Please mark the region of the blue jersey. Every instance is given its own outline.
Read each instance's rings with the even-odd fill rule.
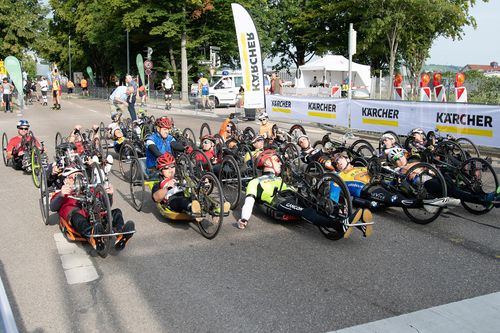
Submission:
[[[174,137],[169,135],[164,140],[159,133],[154,133],[147,137],[146,142],[146,168],[152,168],[156,166],[156,158],[154,154],[149,151],[148,147],[153,144],[157,147],[161,154],[168,152],[172,153],[171,144],[172,141],[176,141]]]

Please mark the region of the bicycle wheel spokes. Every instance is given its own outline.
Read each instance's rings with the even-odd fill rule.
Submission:
[[[42,173],[41,171],[40,184],[40,207],[44,224],[47,225],[49,220],[49,207],[50,203],[49,198],[49,192],[46,173],[43,171]]]
[[[470,192],[479,197],[484,196],[489,193],[494,193],[499,185],[497,176],[491,165],[485,160],[478,158],[472,158],[464,162],[464,163],[460,169],[458,184],[459,188],[465,191]],[[474,203],[466,202],[462,200],[461,203],[466,210],[473,214],[480,215],[488,212],[494,207],[491,205],[487,205],[487,203]]]
[[[221,185],[213,173],[207,173],[202,176],[199,183],[196,194],[197,199],[200,203],[202,210],[202,216],[197,223],[200,231],[203,236],[208,239],[211,239],[215,237],[219,231],[222,225],[224,213],[224,200]]]
[[[229,156],[226,156],[221,164],[219,177],[224,195],[225,200],[229,202],[231,206],[231,209],[235,209],[239,202],[241,191],[241,178],[239,169],[237,164],[233,157]]]
[[[405,214],[414,222],[420,224],[427,224],[435,220],[441,213],[443,209],[442,207],[433,206],[425,203],[435,199],[447,197],[447,190],[446,183],[441,173],[432,165],[425,163],[418,163],[407,171],[405,178],[400,188],[403,193],[411,199],[415,199],[422,203],[421,207],[413,208],[403,207]]]
[[[31,170],[33,182],[36,188],[39,188],[40,184],[40,175],[42,170],[41,159],[41,154],[38,148],[37,147],[33,147],[31,157]]]
[[[315,191],[319,210],[325,215],[342,219],[346,219],[350,217],[352,213],[352,206],[349,192],[345,184],[340,177],[332,173],[325,173],[316,185]],[[337,240],[344,236],[340,233],[332,227],[317,226],[326,238],[333,240]]]
[[[145,194],[144,174],[142,170],[141,164],[139,159],[134,159],[131,161],[130,168],[129,178],[131,197],[132,205],[137,211],[141,210],[144,202]]]
[[[130,144],[128,143],[124,143],[120,149],[119,156],[119,167],[121,174],[124,179],[128,179],[130,178],[131,166],[132,160],[139,158],[138,157],[134,147]]]
[[[97,252],[100,256],[104,258],[108,255],[112,240],[113,236],[105,236],[112,233],[112,222],[111,207],[110,203],[109,198],[103,186],[99,184],[95,187],[93,195],[93,200],[90,209],[92,210],[92,214],[94,218],[94,225],[100,224],[103,228],[101,235],[95,238],[96,243],[100,243],[101,245],[97,247]],[[93,232],[91,237],[94,237],[94,233]]]

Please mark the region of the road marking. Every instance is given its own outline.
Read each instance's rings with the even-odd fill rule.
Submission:
[[[61,260],[63,268],[68,284],[76,284],[89,282],[97,279],[99,276],[89,256],[83,248],[74,243],[68,242],[62,233],[54,233],[54,238]]]
[[[407,333],[423,332],[430,333],[434,332],[438,333],[459,332],[499,332],[500,322],[500,292],[490,294],[443,305],[422,310],[407,314],[339,330],[330,333],[366,333],[370,332],[399,333]]]
[[[98,111],[91,109],[87,109],[92,112],[97,113]]]

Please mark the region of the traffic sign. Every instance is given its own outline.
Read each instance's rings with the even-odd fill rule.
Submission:
[[[150,60],[145,60],[144,63],[144,68],[147,69],[151,70],[153,67],[153,62]]]
[[[145,74],[149,76],[150,74],[151,76],[152,70],[150,69],[146,69],[145,72]]]

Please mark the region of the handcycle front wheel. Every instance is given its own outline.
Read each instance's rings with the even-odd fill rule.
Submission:
[[[342,220],[348,219],[352,215],[353,211],[351,199],[348,189],[343,180],[337,175],[333,173],[325,173],[320,179],[316,185],[315,190],[317,197],[317,202],[319,210],[326,216],[333,216]],[[343,233],[339,233],[335,228],[331,227],[318,226],[321,233],[327,238],[331,240],[338,240],[343,238]]]
[[[421,201],[422,201],[422,207],[416,208],[403,207],[404,213],[414,222],[418,224],[429,224],[439,217],[444,208],[442,207],[436,207],[424,208],[423,200],[429,200],[447,197],[447,186],[444,178],[440,171],[437,168],[430,164],[421,162],[414,165],[407,172],[401,188],[407,197]]]
[[[496,173],[490,163],[483,159],[479,158],[472,158],[465,161],[460,168],[459,175],[459,182],[457,185],[464,190],[477,195],[485,195],[489,193],[495,192],[499,185]],[[487,213],[493,209],[493,205],[488,206],[481,204],[472,203],[461,200],[461,205],[469,212],[475,215],[482,215]]]
[[[33,146],[33,148],[31,152],[31,169],[32,179],[34,184],[36,188],[40,188],[40,174],[43,173],[43,170],[41,158],[41,153],[39,149],[35,146]]]
[[[99,240],[94,237],[94,228],[91,235],[91,236],[96,242],[100,242],[102,244],[101,248],[96,249],[98,254],[103,258],[104,258],[108,255],[111,245],[113,237],[111,236],[105,236],[112,233],[112,220],[111,207],[108,195],[102,185],[99,184],[95,186],[93,194],[93,200],[89,208],[92,210],[94,218],[94,225],[100,224],[102,227],[102,233]]]
[[[138,159],[138,156],[134,146],[128,142],[126,142],[122,144],[122,145],[119,152],[119,169],[123,179],[128,179],[130,178],[131,168],[131,164],[134,159]]]
[[[9,160],[7,158],[7,154],[8,138],[6,133],[4,132],[2,135],[2,152],[4,164],[5,166],[9,166],[8,165]]]
[[[131,201],[133,206],[137,211],[141,211],[144,203],[145,193],[145,182],[144,175],[141,164],[140,160],[136,158],[131,160],[130,168],[129,181],[131,197]]]
[[[201,207],[201,217],[196,218],[200,232],[206,239],[213,239],[218,233],[222,225],[224,214],[224,197],[222,187],[216,176],[212,172],[207,172],[201,177],[196,190],[196,198],[199,202]]]
[[[234,157],[228,155],[224,157],[220,166],[219,178],[222,188],[225,200],[229,202],[232,210],[237,207],[240,199],[242,186],[241,181],[241,176],[239,168],[237,163]]]

